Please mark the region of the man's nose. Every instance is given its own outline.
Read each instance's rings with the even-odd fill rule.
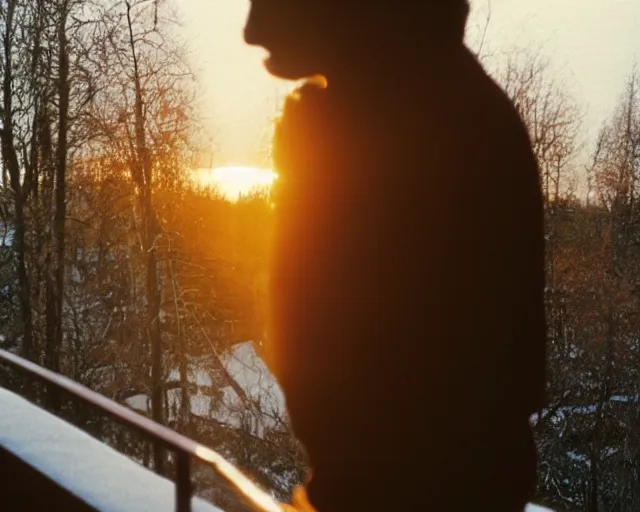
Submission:
[[[260,21],[263,19],[259,11],[252,5],[248,15],[243,34],[245,43],[254,46],[265,46],[264,27],[264,23]]]
[[[251,45],[257,45],[254,31],[251,26],[247,24],[244,29],[243,37],[246,44]]]

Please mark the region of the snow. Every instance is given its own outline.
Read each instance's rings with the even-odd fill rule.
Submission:
[[[536,505],[530,504],[525,508],[525,512],[554,512],[550,509],[546,508]]]
[[[252,342],[246,342],[236,346],[225,358],[225,367],[229,373],[243,389],[251,399],[259,402],[262,409],[276,413],[285,414],[285,400],[281,390],[275,379],[264,362],[256,352]]]
[[[209,387],[213,385],[213,381],[211,377],[204,369],[200,368],[190,368],[187,373],[188,373],[188,382],[192,384],[196,384],[198,386],[205,386]],[[180,372],[177,368],[171,370],[167,379],[167,382],[180,382]]]
[[[213,419],[234,428],[247,428],[248,423],[253,434],[261,436],[267,427],[274,427],[285,417],[286,409],[284,396],[278,384],[264,362],[256,352],[252,342],[248,341],[237,345],[222,357],[222,365],[243,392],[256,407],[252,408],[246,405],[230,384],[220,388],[220,400],[214,399],[208,392],[216,379],[206,370],[203,361],[193,361],[188,363],[188,381],[197,388],[189,397],[191,414],[206,419]],[[174,420],[181,403],[181,388],[167,390],[167,420]],[[146,394],[139,394],[128,398],[124,401],[131,409],[150,414],[150,400]],[[178,382],[181,374],[177,368],[172,368],[168,375],[168,382]]]
[[[84,500],[88,505],[103,512],[120,512],[124,510],[131,512],[173,512],[175,505],[175,485],[170,481],[151,472],[75,427],[41,409],[22,398],[0,387],[0,445]],[[198,498],[192,498],[192,508],[193,512],[222,512],[214,506]]]
[[[125,400],[125,404],[131,408],[135,410],[143,412],[147,412],[150,410],[149,397],[143,394],[139,394],[128,398]]]
[[[583,462],[587,464],[588,466],[589,462],[589,458],[587,455],[571,450],[567,452],[567,456],[574,461],[579,462]]]
[[[207,417],[210,413],[213,400],[210,396],[199,393],[198,394],[190,396],[190,406],[192,413],[200,417]]]
[[[591,404],[587,405],[570,405],[558,407],[552,416],[548,416],[550,410],[546,409],[542,409],[542,418],[549,421],[554,424],[557,424],[565,421],[567,417],[574,414],[585,415],[590,415],[595,413],[598,407],[597,404]],[[621,404],[633,404],[640,403],[640,396],[617,395],[613,395],[608,399],[608,403]],[[532,425],[536,425],[539,419],[539,413],[535,413],[530,416],[530,422]]]
[[[638,403],[640,400],[640,398],[636,396],[616,395],[612,395],[609,400],[613,402],[630,403]]]
[[[223,362],[228,373],[238,384],[250,400],[258,406],[253,415],[254,425],[254,434],[261,435],[263,427],[272,427],[285,417],[286,411],[285,399],[281,389],[264,362],[257,353],[252,342],[246,342],[236,346],[232,351],[225,355]],[[228,386],[224,391],[222,405],[217,412],[221,421],[236,423],[242,421],[242,413],[246,418],[247,410],[240,397]]]
[[[0,221],[0,247],[12,247],[14,242],[15,234],[15,230],[12,226],[8,226],[2,221]]]

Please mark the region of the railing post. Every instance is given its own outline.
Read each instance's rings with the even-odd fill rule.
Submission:
[[[192,485],[190,471],[190,455],[180,450],[176,454],[177,461],[176,468],[176,512],[191,512]]]

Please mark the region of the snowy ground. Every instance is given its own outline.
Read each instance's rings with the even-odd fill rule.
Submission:
[[[263,361],[255,351],[253,343],[249,341],[237,345],[228,353],[222,357],[222,362],[226,370],[256,407],[250,411],[235,390],[223,380],[221,399],[215,400],[211,387],[221,378],[215,376],[213,370],[200,362],[191,362],[188,369],[188,382],[198,390],[189,397],[192,414],[205,419],[214,419],[232,427],[246,428],[247,420],[251,420],[253,434],[260,436],[265,427],[273,426],[285,416],[285,401],[281,390]],[[150,410],[150,396],[140,393],[125,400],[125,404],[135,410],[149,414]],[[170,389],[168,393],[168,420],[172,422],[179,407],[181,395],[181,389]],[[181,380],[178,368],[170,370],[167,382],[172,383]]]

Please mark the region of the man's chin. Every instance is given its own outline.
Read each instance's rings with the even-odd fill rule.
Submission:
[[[285,63],[270,56],[263,61],[263,63],[266,69],[270,74],[278,78],[289,80],[300,80],[315,75],[316,73],[312,71],[307,67],[293,63]]]

